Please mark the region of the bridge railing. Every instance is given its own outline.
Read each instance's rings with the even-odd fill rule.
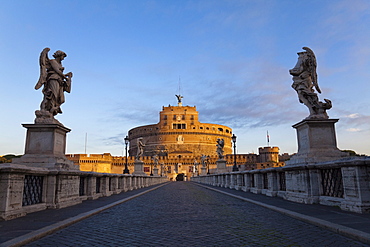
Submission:
[[[168,177],[146,176],[140,176],[128,174],[109,174],[89,172],[73,171],[49,170],[44,168],[30,167],[13,164],[2,164],[0,167],[0,220],[7,220],[23,216],[29,213],[44,210],[48,208],[62,208],[80,203],[84,200],[90,200],[119,193],[150,186],[168,181]]]
[[[267,196],[277,196],[291,201],[308,204],[319,204],[333,206],[337,206],[344,210],[360,213],[370,213],[370,157],[353,157],[329,162],[306,165],[288,166],[276,168],[217,174],[211,174],[203,176],[192,177],[192,181],[194,181],[205,184],[250,192],[257,194],[263,194]]]

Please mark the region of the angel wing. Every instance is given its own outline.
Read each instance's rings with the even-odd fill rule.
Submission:
[[[35,89],[38,90],[46,81],[47,74],[47,70],[50,65],[50,61],[48,57],[48,53],[50,50],[50,48],[44,48],[40,55],[39,61],[40,65],[40,76],[38,81],[36,85],[35,84]]]
[[[316,70],[317,66],[316,58],[314,53],[311,49],[307,47],[303,47],[302,49],[307,51],[309,59],[308,64],[309,62],[309,71],[311,74],[312,82],[317,91],[317,92],[321,93],[321,89],[319,88],[317,76]]]

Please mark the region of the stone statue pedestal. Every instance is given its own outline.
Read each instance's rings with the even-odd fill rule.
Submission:
[[[205,167],[201,167],[201,175],[200,173],[201,176],[206,175],[207,175],[207,168]]]
[[[144,172],[144,162],[140,160],[135,160],[134,165],[134,172],[131,174],[135,175],[139,175],[144,176],[148,175]]]
[[[159,169],[155,167],[153,169],[153,176],[158,177],[159,175],[158,176],[158,171]]]
[[[289,161],[285,161],[287,166],[323,162],[339,159],[349,155],[340,151],[337,147],[335,128],[334,124],[339,120],[337,119],[311,119],[309,120],[304,120],[292,126],[293,128],[297,129],[298,151]]]
[[[227,172],[226,164],[226,160],[222,159],[220,159],[216,161],[217,167],[217,173],[223,173]]]
[[[65,154],[66,148],[66,134],[71,131],[71,130],[58,123],[52,124],[37,124],[22,124],[27,130],[25,149],[25,154],[21,158],[13,159],[13,163],[36,167],[39,167],[51,169],[72,170],[80,170],[78,165],[74,165],[74,163],[66,158]]]

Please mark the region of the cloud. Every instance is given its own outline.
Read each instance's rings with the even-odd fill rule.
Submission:
[[[342,115],[341,120],[347,128],[346,127],[346,131],[353,132],[359,132],[366,131],[370,131],[370,115],[366,115],[358,113],[348,113]]]
[[[229,75],[223,78],[211,79],[206,79],[199,85],[195,85],[198,89],[191,98],[196,98],[197,104],[202,106],[200,119],[226,125],[235,128],[247,127],[274,126],[297,121],[297,117],[304,118],[303,114],[308,113],[307,108],[299,103],[295,91],[290,87],[291,79],[286,69],[267,60],[259,59],[261,60],[255,60],[249,64],[231,66],[226,62],[224,68],[221,64],[219,70],[223,70],[227,75],[227,70],[231,70]],[[234,68],[240,68],[239,72]]]
[[[362,116],[358,113],[353,113],[351,114],[350,114],[344,117],[355,119],[356,118],[358,118]]]
[[[350,129],[346,129],[346,131],[351,132],[359,132],[362,130],[358,128],[348,128]]]

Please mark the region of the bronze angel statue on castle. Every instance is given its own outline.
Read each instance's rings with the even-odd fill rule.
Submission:
[[[298,52],[298,60],[294,68],[289,71],[292,76],[293,81],[292,88],[296,90],[300,103],[302,103],[308,107],[310,114],[306,119],[327,119],[329,118],[326,111],[332,107],[331,101],[327,99],[324,99],[325,103],[320,101],[314,89],[319,93],[321,93],[318,83],[316,70],[317,64],[315,55],[311,49],[307,47],[303,47],[304,52]]]
[[[63,73],[64,69],[62,65],[62,61],[67,55],[63,51],[57,50],[53,55],[54,59],[48,59],[48,53],[51,48],[44,48],[40,55],[40,77],[35,87],[36,91],[43,86],[43,91],[44,97],[41,103],[40,107],[40,111],[36,111],[36,121],[45,123],[46,122],[53,122],[54,116],[59,113],[63,113],[60,106],[65,102],[64,92],[70,93],[71,89],[71,79],[73,75],[72,72],[65,74]]]

